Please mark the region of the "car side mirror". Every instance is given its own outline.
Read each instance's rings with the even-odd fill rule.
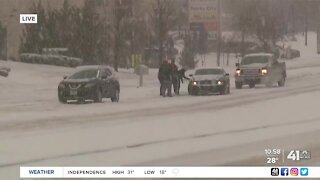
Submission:
[[[105,79],[107,79],[108,76],[106,75],[104,75],[100,78]]]
[[[228,76],[231,74],[227,73],[224,75]]]
[[[189,77],[193,77],[193,74],[189,74]]]
[[[235,63],[235,66],[238,67],[241,65],[239,63]]]
[[[63,76],[63,79],[67,79],[67,76]]]

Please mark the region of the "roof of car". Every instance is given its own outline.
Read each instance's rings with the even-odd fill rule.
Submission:
[[[197,68],[194,70],[208,69],[214,69],[225,70],[221,67],[199,67],[201,68]]]
[[[273,54],[269,53],[251,53],[253,54],[248,54],[243,57],[257,56],[273,56]]]
[[[83,66],[79,66],[75,68],[78,70],[83,70],[92,69],[96,69],[107,68],[113,70],[113,68],[109,66],[105,65],[85,65]]]

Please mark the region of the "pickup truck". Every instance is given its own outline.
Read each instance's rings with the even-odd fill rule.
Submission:
[[[241,89],[243,85],[247,85],[251,88],[255,87],[256,84],[264,84],[269,87],[276,83],[280,86],[284,86],[286,78],[286,66],[285,62],[279,62],[276,57],[272,54],[266,53],[258,53],[254,54],[250,54],[246,55],[242,58],[241,63],[236,63],[237,68],[235,74],[235,85],[237,89]]]

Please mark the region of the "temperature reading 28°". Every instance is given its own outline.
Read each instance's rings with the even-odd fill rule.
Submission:
[[[270,164],[276,164],[279,159],[278,157],[268,157],[267,159],[267,163]]]

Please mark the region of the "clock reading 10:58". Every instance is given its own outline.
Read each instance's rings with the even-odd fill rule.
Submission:
[[[265,149],[265,154],[268,155],[280,155],[281,153],[281,149]]]

